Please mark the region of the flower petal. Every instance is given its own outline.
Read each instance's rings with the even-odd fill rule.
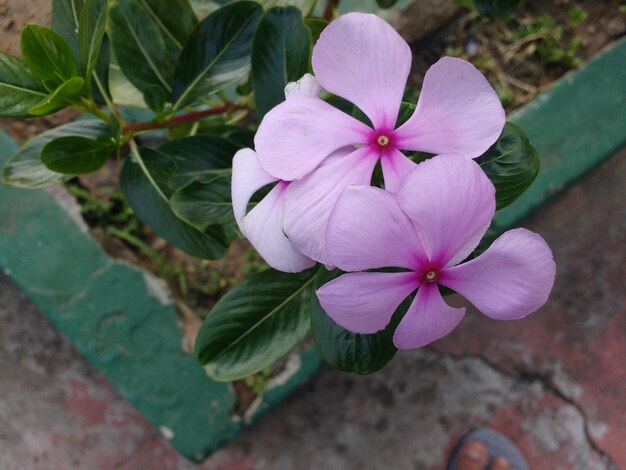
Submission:
[[[286,272],[300,272],[313,266],[315,262],[298,251],[283,233],[282,224],[284,205],[284,198],[287,182],[279,182],[243,219],[242,232],[268,264],[275,269]]]
[[[400,209],[393,193],[369,186],[351,186],[341,194],[331,214],[326,233],[328,261],[345,271],[356,271],[386,267],[402,267],[412,269],[424,263],[427,259],[412,222]]]
[[[437,154],[452,153],[472,158],[482,155],[497,139],[501,133],[505,122],[505,114],[497,95],[482,74],[471,64],[461,59],[445,57],[437,62],[427,71],[415,112],[395,133],[395,141],[400,149],[417,150]]]
[[[231,191],[233,208],[236,221],[242,231],[242,220],[247,211],[247,206],[254,193],[266,185],[279,180],[265,171],[259,164],[256,153],[251,149],[242,149],[237,152],[233,158]]]
[[[337,157],[333,156],[332,160],[301,180],[292,182],[286,192],[285,213],[283,223],[285,232],[294,245],[304,254],[325,264],[329,264],[326,252],[326,241],[325,236],[327,223],[333,208],[339,196],[344,189],[353,184],[365,184],[369,185],[378,155],[372,153],[370,149],[365,146],[345,156]]]
[[[465,308],[452,308],[445,303],[435,283],[420,286],[411,305],[395,331],[393,339],[394,345],[399,349],[413,349],[422,347],[449,334],[460,322],[465,314]]]
[[[523,318],[538,309],[546,302],[554,283],[556,272],[556,266],[550,249],[542,237],[537,234],[524,229],[515,229],[503,233],[483,254],[468,262],[442,271],[440,282],[465,297],[484,314],[497,320],[509,320]]]
[[[394,148],[392,151],[387,153],[381,157],[381,163],[385,186],[386,190],[394,192],[397,192],[403,180],[411,171],[415,169],[417,165],[410,159],[403,154],[398,150]]]
[[[334,151],[349,145],[366,143],[367,137],[371,131],[366,125],[319,99],[296,93],[267,113],[260,125],[254,140],[258,158],[264,169],[277,178],[289,181],[300,179],[315,169]]]
[[[495,212],[495,188],[475,161],[460,156],[450,155],[440,155],[420,163],[416,168],[404,181],[398,193],[398,202],[401,209],[422,228],[429,245],[427,248],[432,262],[440,267],[453,265],[465,259],[477,245],[487,229]]]
[[[326,312],[336,323],[352,332],[366,334],[374,333],[383,329],[388,325],[393,314],[402,301],[413,291],[417,288],[418,283],[415,273],[411,272],[397,273],[372,273],[367,272],[345,274],[322,286],[317,292],[322,307]]]
[[[312,59],[313,70],[323,88],[354,103],[369,117],[376,129],[394,130],[395,124],[411,65],[411,52],[409,46],[389,24],[375,15],[362,13],[350,13],[341,16],[324,29],[313,50]]]

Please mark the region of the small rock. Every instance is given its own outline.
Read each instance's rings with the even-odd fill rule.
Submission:
[[[621,36],[626,33],[626,20],[621,16],[616,16],[609,20],[606,25],[606,31],[609,36],[613,38]]]
[[[394,12],[391,19],[392,24],[409,44],[418,40],[438,30],[447,24],[461,11],[461,7],[448,0],[416,0],[402,10]]]

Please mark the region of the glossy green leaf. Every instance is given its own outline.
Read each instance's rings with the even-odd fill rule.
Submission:
[[[200,363],[204,365],[206,371],[210,378],[221,381],[230,381],[240,379],[265,369],[296,347],[305,337],[309,328],[309,315],[312,301],[315,295],[313,289],[316,267],[301,273],[293,274],[280,272],[272,269],[261,272],[243,281],[220,299],[205,319],[196,339],[195,352]]]
[[[55,139],[66,136],[80,136],[93,139],[108,139],[112,130],[107,124],[98,120],[82,120],[60,126],[41,134],[27,142],[21,149],[8,160],[3,169],[3,182],[14,186],[26,188],[42,188],[58,184],[68,180],[72,176],[52,172],[42,163],[40,157],[43,146]]]
[[[54,88],[78,75],[77,64],[71,47],[59,34],[48,28],[39,25],[29,24],[21,31],[20,46],[24,60],[30,69],[43,81],[50,82]]]
[[[6,53],[0,52],[0,117],[15,118],[20,118],[29,117],[28,109],[38,103],[48,95],[42,83],[22,61]]]
[[[89,87],[91,83],[91,78],[100,57],[101,50],[106,28],[108,11],[108,0],[87,0],[80,15],[78,33],[78,38],[80,61],[83,75]]]
[[[285,99],[284,90],[287,83],[298,80],[308,71],[311,51],[311,37],[310,30],[303,24],[300,12],[296,7],[276,7],[269,10],[260,22],[253,40],[251,63],[251,74],[257,110],[260,120],[271,109]]]
[[[484,154],[475,160],[483,169],[496,188],[496,209],[502,209],[515,201],[532,183],[539,172],[540,162],[538,154],[521,128],[514,124],[507,122],[501,135],[493,146]]]
[[[510,16],[517,8],[521,0],[474,0],[474,4],[477,10],[481,15],[491,17],[501,17],[499,18]]]
[[[253,35],[262,14],[262,8],[256,3],[248,1],[240,1],[223,7],[212,13],[198,24],[192,33],[183,50],[175,73],[173,98],[175,102],[174,108],[178,109],[192,103],[206,98],[209,94],[217,92],[245,77],[250,68],[250,55]]]
[[[80,59],[78,44],[78,37],[79,23],[85,0],[53,0],[52,5],[52,29],[62,36],[72,49],[77,63]]]
[[[58,138],[46,144],[42,149],[40,158],[43,164],[49,169],[56,172],[72,175],[84,174],[95,171],[104,165],[113,148],[112,141],[102,141],[76,136],[67,136]]]
[[[80,98],[84,87],[84,81],[82,77],[73,77],[60,85],[50,95],[45,97],[39,102],[28,109],[28,113],[33,116],[41,116],[52,113],[69,106]]]
[[[143,94],[143,98],[147,106],[156,113],[161,113],[164,109],[165,105],[167,101],[167,95],[165,91],[159,86],[152,85],[145,88]]]
[[[359,334],[351,332],[335,323],[324,311],[315,296],[311,313],[311,329],[316,345],[327,362],[334,368],[346,372],[350,372],[362,375],[370,374],[379,370],[391,360],[397,351],[393,343],[393,334],[398,323],[410,304],[411,297],[401,304],[388,327],[382,331],[372,334]],[[322,285],[341,274],[338,270],[331,272],[321,272],[317,280],[318,288]]]
[[[195,181],[175,192],[171,199],[171,208],[177,216],[198,229],[203,230],[212,225],[229,224],[235,222],[232,207],[230,177],[216,176],[213,179],[205,182]]]
[[[232,166],[232,157],[242,147],[231,140],[219,136],[198,135],[169,142],[160,146],[159,151],[165,154],[175,162],[177,167],[170,181],[171,186],[175,189],[181,188],[193,181],[209,181],[218,175],[226,176],[230,174]]]
[[[148,8],[146,2],[135,0],[113,0],[110,6],[109,35],[116,60],[125,76],[142,92],[149,86],[160,86],[168,96],[171,91],[171,83],[175,67],[181,50],[180,45],[173,34],[168,31],[158,17],[155,17],[153,11]]]
[[[144,5],[145,9],[149,11],[155,22],[160,28],[165,35],[169,36],[172,41],[176,43],[179,49],[182,49],[188,38],[191,32],[198,22],[194,12],[187,0],[137,0]]]
[[[141,162],[129,157],[125,162],[120,175],[120,185],[126,200],[139,218],[156,232],[160,236],[173,245],[193,256],[204,259],[214,259],[222,257],[226,253],[228,241],[222,227],[209,227],[204,231],[199,231],[174,215],[169,204],[168,198],[172,191],[168,187],[168,181],[176,168],[176,164],[164,154],[148,148],[140,148]]]

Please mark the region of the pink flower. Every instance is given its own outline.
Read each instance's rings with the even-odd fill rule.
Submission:
[[[340,193],[351,184],[369,185],[374,168],[380,159],[386,190],[396,191],[402,180],[416,165],[400,151],[422,151],[436,154],[451,153],[470,158],[478,157],[496,141],[505,123],[504,112],[496,94],[483,76],[469,63],[459,59],[445,57],[428,69],[415,113],[401,127],[395,127],[411,64],[411,49],[392,27],[374,15],[351,12],[335,20],[324,30],[314,48],[312,62],[315,75],[324,89],[350,101],[363,111],[373,123],[371,127],[346,114],[310,93],[293,94],[285,101],[266,114],[255,137],[255,146],[261,166],[271,175],[291,183],[286,191],[283,229],[293,244],[303,253],[316,260],[328,263],[324,240],[324,235],[329,215]],[[330,160],[330,156],[340,149],[344,149],[344,156]]]
[[[271,267],[286,272],[298,272],[314,266],[315,262],[302,254],[294,247],[284,234],[282,230],[282,221],[284,206],[284,196],[289,183],[269,175],[259,164],[255,152],[250,149],[242,149],[235,154],[233,161],[232,184],[232,202],[235,219],[242,233],[257,250]],[[247,209],[253,194],[265,186],[277,182],[273,189],[253,208],[248,213]]]
[[[331,261],[344,271],[352,271],[324,285],[317,293],[323,308],[340,326],[357,333],[373,333],[386,327],[399,304],[416,289],[416,297],[394,333],[393,343],[400,349],[418,348],[447,335],[463,318],[466,309],[448,307],[439,292],[438,284],[451,288],[466,298],[487,316],[500,320],[519,319],[535,311],[545,303],[553,285],[556,269],[551,250],[540,236],[524,229],[514,229],[503,234],[481,255],[470,261],[460,264],[476,247],[489,225],[495,210],[495,189],[484,173],[474,161],[459,156],[441,155],[423,162],[405,179],[397,194],[371,187],[354,186],[345,190],[332,212],[327,231],[327,248]],[[403,272],[353,272],[385,267],[404,268]]]

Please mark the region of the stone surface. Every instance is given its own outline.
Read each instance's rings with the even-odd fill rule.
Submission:
[[[542,234],[552,246],[559,266],[556,287],[548,304],[537,314],[519,322],[492,322],[471,311],[455,334],[426,350],[400,353],[387,368],[371,377],[355,377],[326,369],[258,423],[246,429],[239,437],[199,466],[186,461],[90,367],[5,277],[0,277],[0,468],[10,470],[64,468],[83,469],[226,470],[324,468],[341,469],[441,469],[458,439],[473,426],[489,426],[505,433],[519,444],[533,468],[588,470],[626,468],[623,440],[626,432],[623,398],[626,394],[624,337],[626,332],[624,278],[626,203],[623,197],[623,183],[626,179],[626,152],[615,156],[522,224]]]

